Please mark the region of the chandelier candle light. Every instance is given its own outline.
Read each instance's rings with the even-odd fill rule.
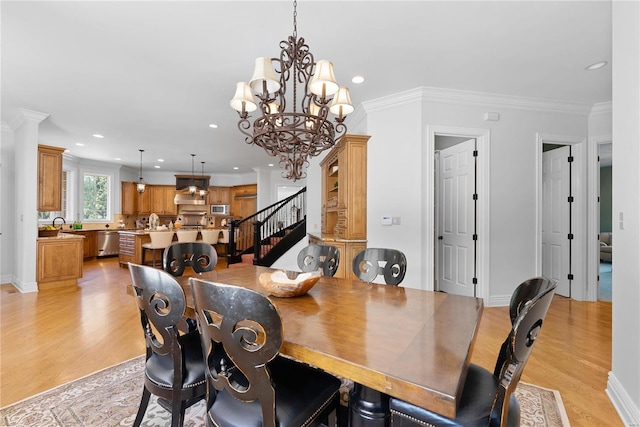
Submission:
[[[199,194],[202,199],[206,196],[207,190],[203,188],[199,190]],[[202,172],[201,174],[202,176],[204,180],[204,161],[201,162]]]
[[[313,157],[330,148],[346,133],[345,116],[354,111],[350,98],[349,89],[338,85],[335,78],[332,63],[326,60],[315,61],[303,38],[297,36],[297,2],[293,1],[293,34],[280,43],[281,50],[279,59],[262,57],[256,59],[254,73],[249,83],[243,82],[237,83],[235,94],[229,105],[239,113],[238,129],[246,135],[245,143],[261,146],[270,156],[278,156],[286,171],[283,176],[294,181],[305,177],[304,167],[308,162],[308,157]],[[249,113],[257,110],[259,115],[251,125]],[[335,115],[335,124],[328,119],[329,112]],[[292,110],[287,112],[287,102],[292,99]],[[304,92],[299,94],[298,84],[303,85]],[[289,82],[293,88],[286,88]],[[258,100],[257,104],[254,98],[254,93]],[[297,99],[301,95],[299,106]]]

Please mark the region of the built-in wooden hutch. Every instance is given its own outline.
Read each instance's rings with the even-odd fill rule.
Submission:
[[[322,191],[321,236],[310,234],[309,239],[311,244],[326,244],[336,246],[340,252],[340,262],[335,277],[351,277],[351,261],[357,253],[366,247],[367,240],[367,143],[370,137],[365,135],[349,135],[344,136],[320,163],[322,170]]]

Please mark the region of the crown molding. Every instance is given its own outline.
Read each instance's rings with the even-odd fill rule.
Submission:
[[[29,120],[36,121],[38,124],[48,117],[49,117],[49,114],[22,108],[18,108],[19,112],[15,119],[11,122],[10,127],[14,131],[24,124],[25,121]]]
[[[497,109],[505,109],[583,115],[588,115],[593,107],[587,104],[541,99],[468,91],[428,87],[422,87],[362,103],[367,112],[386,109],[418,100],[429,102],[470,106]]]
[[[607,102],[603,102],[594,104],[591,109],[591,114],[612,113],[612,103],[613,102],[609,101]]]

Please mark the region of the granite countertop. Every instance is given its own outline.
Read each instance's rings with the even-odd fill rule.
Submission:
[[[49,237],[38,237],[38,240],[43,240],[62,239],[83,239],[86,237],[81,235],[76,235],[65,232],[60,232],[57,236]]]

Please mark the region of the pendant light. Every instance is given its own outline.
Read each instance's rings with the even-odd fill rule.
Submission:
[[[137,184],[137,190],[139,194],[140,194],[144,193],[146,185],[146,184],[143,179],[142,174],[142,153],[145,151],[142,149],[140,149],[140,163],[139,176],[139,180]]]
[[[194,172],[194,160],[195,154],[191,154],[192,158],[192,173],[191,184],[189,187],[189,193],[192,197],[193,196],[195,195],[198,188],[193,180]]]
[[[199,191],[200,196],[203,200],[206,195],[207,191],[203,188],[199,190]],[[201,172],[203,178],[203,182],[205,182],[204,177],[204,161],[201,162],[202,167]]]

